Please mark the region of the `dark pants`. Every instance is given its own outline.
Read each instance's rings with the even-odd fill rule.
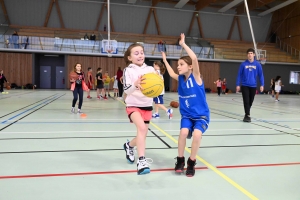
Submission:
[[[0,83],[0,92],[3,92],[3,84],[5,83]]]
[[[256,92],[256,87],[253,87],[241,86],[242,96],[243,97],[244,109],[246,115],[250,115],[250,111],[252,104],[253,103]]]
[[[220,96],[221,91],[221,87],[217,87],[218,95]]]
[[[72,107],[75,107],[76,101],[77,103],[78,96],[79,94],[79,102],[78,109],[81,109],[83,101],[83,91],[82,87],[75,87],[74,91],[73,92],[73,96]]]
[[[123,83],[122,85],[121,81],[118,80],[118,87],[119,93],[119,97],[122,97],[123,93]]]

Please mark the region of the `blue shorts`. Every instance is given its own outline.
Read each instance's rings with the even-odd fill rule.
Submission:
[[[159,95],[158,97],[154,97],[153,100],[155,104],[164,104],[163,97],[163,95]]]
[[[189,139],[191,138],[195,128],[199,130],[204,134],[204,133],[207,129],[209,124],[207,120],[203,119],[194,119],[183,117],[181,119],[181,125],[180,129],[185,128],[189,129],[189,133],[187,138]]]

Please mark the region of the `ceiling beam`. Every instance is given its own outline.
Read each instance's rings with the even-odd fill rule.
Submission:
[[[239,33],[240,41],[243,41],[243,37],[241,25],[239,16],[237,16],[236,21],[237,21],[238,29]]]
[[[59,5],[58,0],[54,0],[55,2],[56,7],[60,22],[62,28],[66,28],[65,27],[61,13],[61,11]]]
[[[233,16],[235,17],[233,18],[229,33],[227,39],[228,40],[230,40],[232,35],[232,33],[234,29],[235,24],[237,19],[237,16]]]
[[[242,0],[235,0],[225,6],[219,10],[218,11],[218,12],[222,12],[223,13],[235,6],[244,1]]]
[[[152,11],[153,13],[153,8],[150,8],[149,11],[146,22],[144,27],[143,34],[146,34],[148,26],[150,19]]]
[[[248,5],[248,7],[249,11],[253,10],[257,8],[259,8],[268,4],[275,1],[276,0],[250,0],[252,1],[247,1]],[[245,5],[244,3],[242,4],[238,6],[237,5],[236,11],[237,15],[239,15],[245,13]]]
[[[197,11],[201,10],[206,7],[209,6],[210,3],[214,3],[218,1],[216,0],[198,0],[198,1],[195,6],[195,10]]]
[[[106,7],[106,4],[102,4],[101,10],[99,14],[98,21],[97,19],[97,24],[95,30],[98,31],[100,26],[101,21],[104,10],[104,7]]]
[[[5,0],[0,0],[0,1],[4,15],[5,15],[5,19],[6,19],[8,25],[10,25],[10,21],[8,15],[4,1]]]
[[[275,11],[281,8],[293,3],[297,1],[298,0],[289,0],[285,2],[276,6],[271,8],[272,9],[269,9],[263,12],[258,14],[258,16],[263,16]]]
[[[44,27],[47,27],[50,17],[52,11],[53,5],[55,1],[54,0],[50,0],[50,3],[47,13],[44,24]]]
[[[159,28],[159,23],[156,12],[156,9],[154,9],[153,12],[154,17],[157,30],[159,36],[160,34],[161,36],[160,26]]]

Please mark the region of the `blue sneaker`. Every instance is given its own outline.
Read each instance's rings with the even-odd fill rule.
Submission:
[[[154,113],[152,116],[152,118],[160,118],[160,115],[158,113]]]
[[[172,109],[168,109],[166,113],[169,119],[172,119],[173,115],[172,112],[173,114],[173,110]]]

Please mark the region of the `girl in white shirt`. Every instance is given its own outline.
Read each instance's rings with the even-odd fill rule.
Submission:
[[[130,120],[130,122],[134,123],[137,129],[137,136],[129,142],[124,144],[124,149],[126,153],[126,158],[129,163],[133,164],[135,160],[134,151],[133,147],[137,146],[138,159],[137,164],[137,174],[139,175],[146,174],[150,173],[149,163],[145,157],[146,135],[147,136],[149,124],[152,117],[152,109],[153,98],[146,97],[141,91],[143,86],[143,80],[142,75],[149,73],[155,73],[153,66],[148,66],[144,63],[145,61],[144,47],[139,44],[131,44],[128,48],[124,54],[124,58],[127,67],[124,69],[123,82],[124,91],[127,95],[125,100],[126,106],[126,111]]]
[[[164,88],[162,92],[158,97],[154,97],[153,100],[155,104],[154,103],[155,113],[151,116],[154,118],[160,118],[159,111],[158,113],[159,108],[163,109],[166,113],[166,114],[170,120],[173,116],[173,110],[171,109],[167,109],[164,105],[163,94],[164,96],[164,92],[165,94]],[[158,75],[160,75],[163,80],[163,75],[165,72],[165,68],[163,63],[159,61],[155,61],[153,64],[154,68]]]
[[[275,80],[275,93],[276,91],[275,101],[278,102],[279,100],[278,101],[279,94],[281,90],[281,87],[285,86],[283,84],[282,86],[281,77],[282,76],[277,76]]]

